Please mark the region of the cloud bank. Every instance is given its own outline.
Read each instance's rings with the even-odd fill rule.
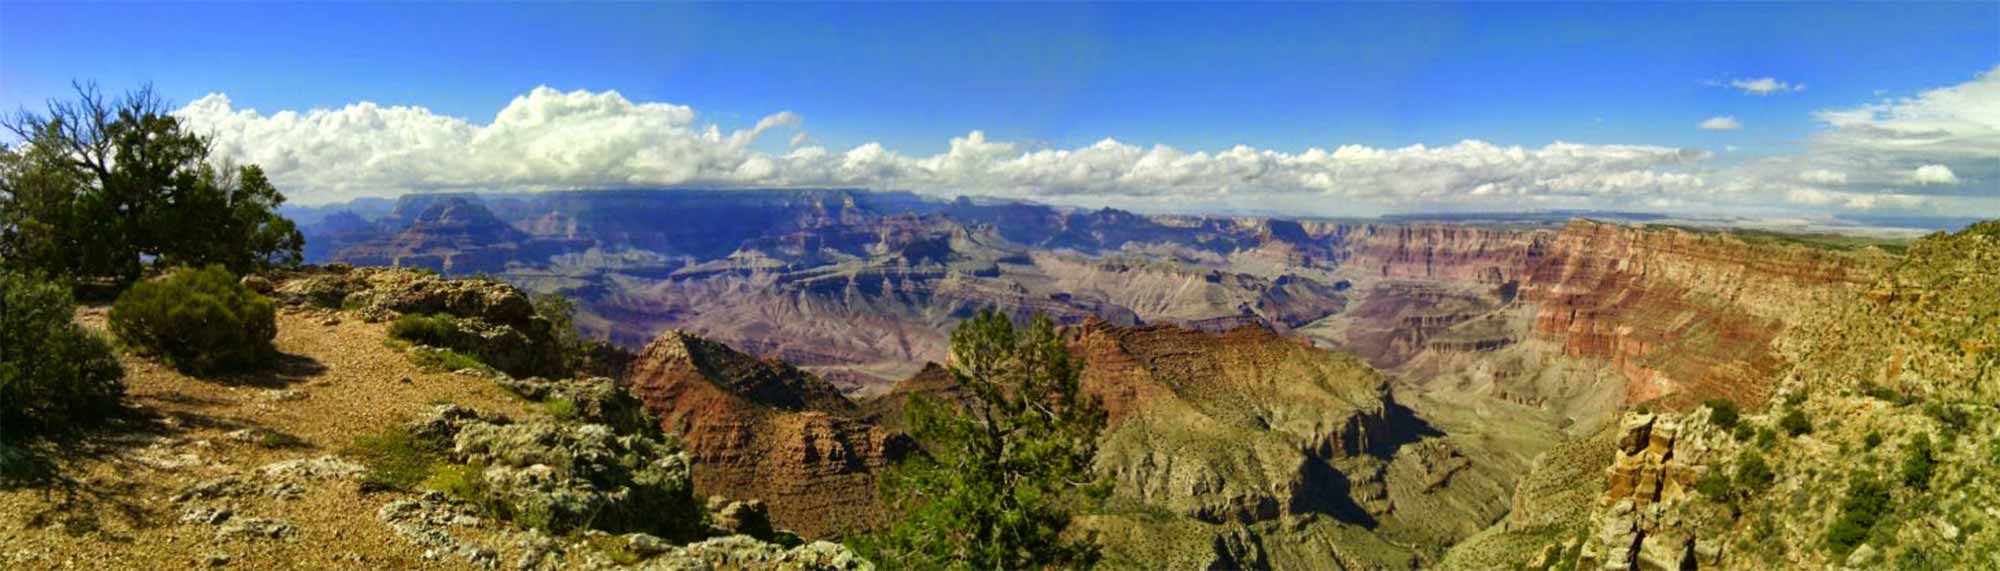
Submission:
[[[2000,143],[2000,69],[1965,84],[1860,107],[1822,111],[1817,116],[1826,126],[1802,154],[1720,166],[1707,151],[1660,146],[1553,143],[1539,147],[1503,146],[1472,139],[1444,146],[1310,148],[1298,153],[1241,146],[1218,151],[1195,151],[1107,139],[1079,148],[1053,149],[991,139],[979,130],[951,139],[946,151],[926,156],[907,155],[872,142],[841,150],[821,146],[801,128],[802,118],[787,111],[764,117],[749,128],[725,131],[685,105],[631,101],[617,92],[560,91],[542,86],[516,98],[484,124],[412,107],[357,103],[334,109],[266,113],[236,107],[226,95],[213,93],[176,112],[193,126],[214,136],[217,153],[233,161],[259,163],[296,202],[317,203],[436,190],[520,190],[683,187],[724,188],[832,186],[914,191],[939,196],[980,195],[1076,204],[1153,205],[1162,208],[1282,208],[1310,215],[1401,210],[1515,210],[1553,208],[1607,208],[1723,212],[1775,205],[1794,211],[1937,206],[1937,196],[1971,197],[1974,207],[2000,208],[1979,195],[1991,193]],[[775,132],[784,151],[759,150],[757,140]]]

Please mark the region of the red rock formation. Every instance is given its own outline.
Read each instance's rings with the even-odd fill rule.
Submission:
[[[626,385],[660,421],[663,431],[681,436],[691,457],[697,493],[741,499],[762,499],[770,506],[773,523],[807,536],[819,536],[872,522],[878,517],[875,473],[912,448],[906,437],[879,428],[860,417],[859,409],[822,380],[781,362],[757,360],[722,345],[671,330],[650,343],[628,374]]]

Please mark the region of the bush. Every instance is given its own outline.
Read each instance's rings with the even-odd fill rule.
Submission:
[[[544,406],[549,414],[558,421],[571,422],[579,419],[579,411],[577,405],[573,400],[560,398],[545,402]]]
[[[1768,451],[1774,448],[1776,443],[1776,437],[1774,431],[1767,427],[1758,429],[1756,436],[1756,444],[1760,449]]]
[[[1732,401],[1725,399],[1708,400],[1705,404],[1711,411],[1710,421],[1717,426],[1725,430],[1731,430],[1737,425],[1740,415],[1737,405]]]
[[[1888,511],[1890,498],[1888,489],[1869,472],[1856,472],[1851,476],[1847,492],[1841,503],[1841,516],[1828,530],[1827,539],[1828,545],[1837,553],[1843,556],[1868,540],[1872,530]]]
[[[217,264],[201,269],[178,269],[159,279],[139,282],[118,298],[110,314],[111,330],[137,352],[155,356],[184,373],[200,375],[243,369],[268,364],[275,356],[276,323],[274,305],[268,299],[241,285],[234,276]]]
[[[1901,468],[1902,479],[1905,485],[1917,490],[1927,490],[1935,468],[1934,448],[1931,440],[1927,434],[1919,433],[1905,450],[1905,455]]]
[[[1775,481],[1775,475],[1771,470],[1761,454],[1751,451],[1745,451],[1740,454],[1736,464],[1736,471],[1734,477],[1734,484],[1751,492],[1761,493],[1771,488]]]
[[[413,314],[401,315],[389,328],[389,334],[393,337],[415,343],[437,347],[453,347],[455,342],[463,335],[455,319],[447,315],[433,315]]]
[[[1735,427],[1732,433],[1734,440],[1741,442],[1747,442],[1753,439],[1756,435],[1756,428],[1748,424],[1738,423]]]
[[[1778,424],[1789,436],[1796,437],[1812,432],[1812,424],[1803,411],[1796,408],[1791,408]]]
[[[64,287],[11,273],[0,273],[0,448],[22,444],[30,438],[84,426],[116,409],[124,390],[121,380],[123,372],[108,343],[73,322],[74,303]],[[0,452],[0,463],[18,466],[27,458],[24,448]]]
[[[1864,444],[1866,449],[1873,450],[1883,442],[1884,438],[1882,434],[1876,430],[1872,430],[1864,437]]]
[[[1731,480],[1724,470],[1718,467],[1707,472],[1695,482],[1694,486],[1697,491],[1710,498],[1718,501],[1727,499],[1732,491]]]

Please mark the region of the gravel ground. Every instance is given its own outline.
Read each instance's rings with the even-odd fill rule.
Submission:
[[[398,537],[374,516],[381,505],[410,495],[380,492],[363,495],[352,482],[337,480],[308,481],[274,498],[275,480],[260,479],[256,469],[270,463],[335,454],[358,437],[413,419],[435,403],[451,402],[521,418],[532,414],[522,402],[485,378],[421,371],[384,343],[386,329],[343,312],[280,312],[277,346],[285,357],[267,372],[212,379],[193,379],[137,356],[121,354],[134,420],[94,435],[62,452],[62,484],[0,491],[0,569],[181,569],[214,566],[243,569],[439,569],[467,567],[461,558],[426,559],[424,550]],[[217,506],[231,509],[238,525],[256,518],[282,519],[291,529],[277,538],[221,538],[218,531],[230,526],[182,520],[191,509]],[[175,501],[174,496],[193,485],[233,475],[260,485],[257,491],[216,499]],[[298,438],[299,444],[271,448],[229,436],[245,429],[280,433]],[[77,321],[103,331],[106,306],[79,308]]]

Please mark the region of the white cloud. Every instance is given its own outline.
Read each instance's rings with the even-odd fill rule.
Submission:
[[[1377,147],[1346,145],[1291,152],[1243,146],[1203,151],[1106,139],[1076,148],[990,139],[980,130],[954,138],[936,155],[907,155],[874,142],[841,149],[824,147],[800,128],[803,119],[789,112],[770,114],[747,128],[724,130],[684,105],[631,101],[616,92],[560,91],[542,87],[516,98],[484,123],[432,113],[424,108],[358,103],[334,109],[264,113],[238,108],[223,94],[200,98],[177,112],[195,128],[214,135],[217,153],[234,161],[259,163],[297,203],[315,203],[434,190],[512,190],[693,187],[712,188],[835,186],[1037,199],[1066,204],[1197,210],[1209,205],[1326,214],[1396,210],[1518,210],[1526,208],[1652,208],[1711,213],[1823,211],[1926,208],[1936,212],[2000,214],[2000,199],[1990,186],[2000,167],[2000,67],[1969,82],[1868,105],[1818,112],[1823,128],[1796,154],[1713,161],[1707,151],[1659,146],[1556,143],[1535,147],[1498,145],[1473,139],[1442,146]],[[755,143],[768,134],[790,143],[780,152]]]
[[[1802,91],[1807,87],[1802,84],[1795,85],[1769,77],[1760,78],[1739,78],[1731,80],[1728,85],[1745,93],[1762,96],[1788,92]]]
[[[1741,124],[1732,116],[1716,116],[1703,121],[1697,126],[1701,129],[1706,130],[1737,130],[1741,129]]]
[[[1966,83],[1922,92],[1912,97],[1890,99],[1869,105],[1819,111],[1815,115],[1828,129],[1810,139],[1810,154],[1821,163],[1844,165],[1858,182],[1888,185],[1923,184],[1949,186],[1972,181],[1993,182],[2000,173],[2000,67],[1995,67]],[[1928,169],[1929,175],[1915,175],[1918,169]]]
[[[1913,170],[1911,174],[1911,179],[1914,183],[1922,185],[1947,185],[1956,184],[1960,182],[1951,169],[1941,164],[1930,164],[1921,166]]]
[[[238,161],[260,163],[296,201],[312,203],[435,189],[526,190],[568,188],[842,186],[913,190],[941,195],[976,194],[1079,202],[1104,199],[1187,201],[1314,197],[1364,201],[1379,206],[1487,204],[1489,208],[1516,208],[1526,200],[1585,206],[1603,197],[1708,192],[1700,175],[1683,171],[1709,157],[1706,152],[1653,146],[1556,143],[1534,148],[1466,141],[1443,147],[1377,148],[1353,145],[1291,153],[1240,146],[1217,152],[1188,151],[1160,145],[1141,147],[1109,138],[1081,148],[1028,150],[1015,143],[989,140],[980,130],[952,140],[944,153],[910,157],[871,142],[841,152],[814,145],[799,132],[783,155],[750,148],[767,131],[800,125],[800,118],[788,112],[767,116],[752,128],[725,133],[683,105],[633,102],[614,92],[561,91],[539,88],[514,100],[484,126],[417,107],[386,107],[364,102],[340,108],[266,114],[234,107],[225,95],[197,99],[178,112],[198,129],[214,134],[218,153]]]
[[[1808,183],[1827,185],[1841,185],[1847,182],[1847,175],[1841,172],[1824,169],[1811,169],[1799,173],[1798,179]]]

